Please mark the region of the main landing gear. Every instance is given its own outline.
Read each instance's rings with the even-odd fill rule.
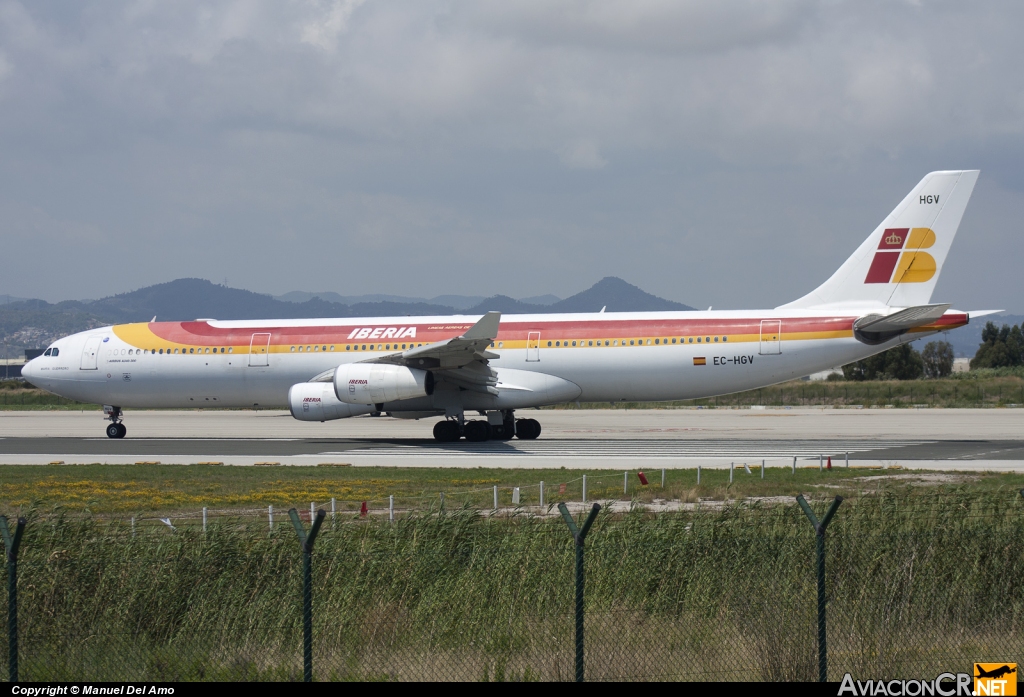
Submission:
[[[106,428],[106,434],[108,438],[120,439],[125,437],[127,429],[121,421],[122,417],[122,411],[120,407],[104,405],[104,416],[111,422]]]
[[[524,440],[536,439],[541,434],[541,424],[533,419],[515,419],[513,409],[500,412],[501,422],[497,422],[498,413],[494,412],[488,415],[488,420],[476,420],[466,421],[462,418],[440,421],[435,424],[433,431],[434,438],[439,442],[457,442],[463,437],[470,442],[481,442],[489,440],[508,440],[514,437]]]

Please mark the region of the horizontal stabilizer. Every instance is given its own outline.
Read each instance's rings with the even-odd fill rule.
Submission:
[[[949,308],[950,304],[934,304],[907,308],[886,316],[872,314],[861,318],[854,323],[855,330],[877,333],[886,333],[906,331],[913,328],[930,324],[942,317]]]
[[[969,318],[973,319],[1000,313],[1006,311],[1001,309],[999,310],[993,310],[971,311],[967,313]]]

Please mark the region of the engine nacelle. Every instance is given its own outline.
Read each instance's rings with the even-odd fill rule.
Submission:
[[[332,383],[316,382],[295,384],[289,390],[288,398],[289,406],[292,416],[298,420],[319,422],[338,419],[367,414],[373,411],[373,407],[368,405],[356,405],[339,402],[336,397]]]
[[[431,395],[434,389],[434,378],[432,372],[395,365],[364,363],[354,363],[339,366],[335,371],[334,384],[335,396],[342,402],[355,405],[374,405],[409,399],[419,398]]]

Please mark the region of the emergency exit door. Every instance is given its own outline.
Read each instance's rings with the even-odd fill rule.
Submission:
[[[540,332],[529,332],[528,334],[526,362],[539,362],[540,337]]]
[[[781,354],[781,320],[762,320],[760,324],[760,348],[759,353],[763,355]]]
[[[98,358],[99,348],[102,341],[102,337],[98,336],[88,337],[84,346],[81,361],[80,369],[85,370],[96,370],[98,367]]]
[[[271,335],[270,333],[253,333],[251,341],[248,366],[253,367],[265,367],[269,366],[269,346]]]

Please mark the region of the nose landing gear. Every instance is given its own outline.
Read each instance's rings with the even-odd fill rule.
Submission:
[[[104,416],[111,422],[106,428],[106,434],[108,438],[120,439],[125,437],[127,429],[121,421],[122,416],[122,412],[121,408],[116,406],[104,405]]]

